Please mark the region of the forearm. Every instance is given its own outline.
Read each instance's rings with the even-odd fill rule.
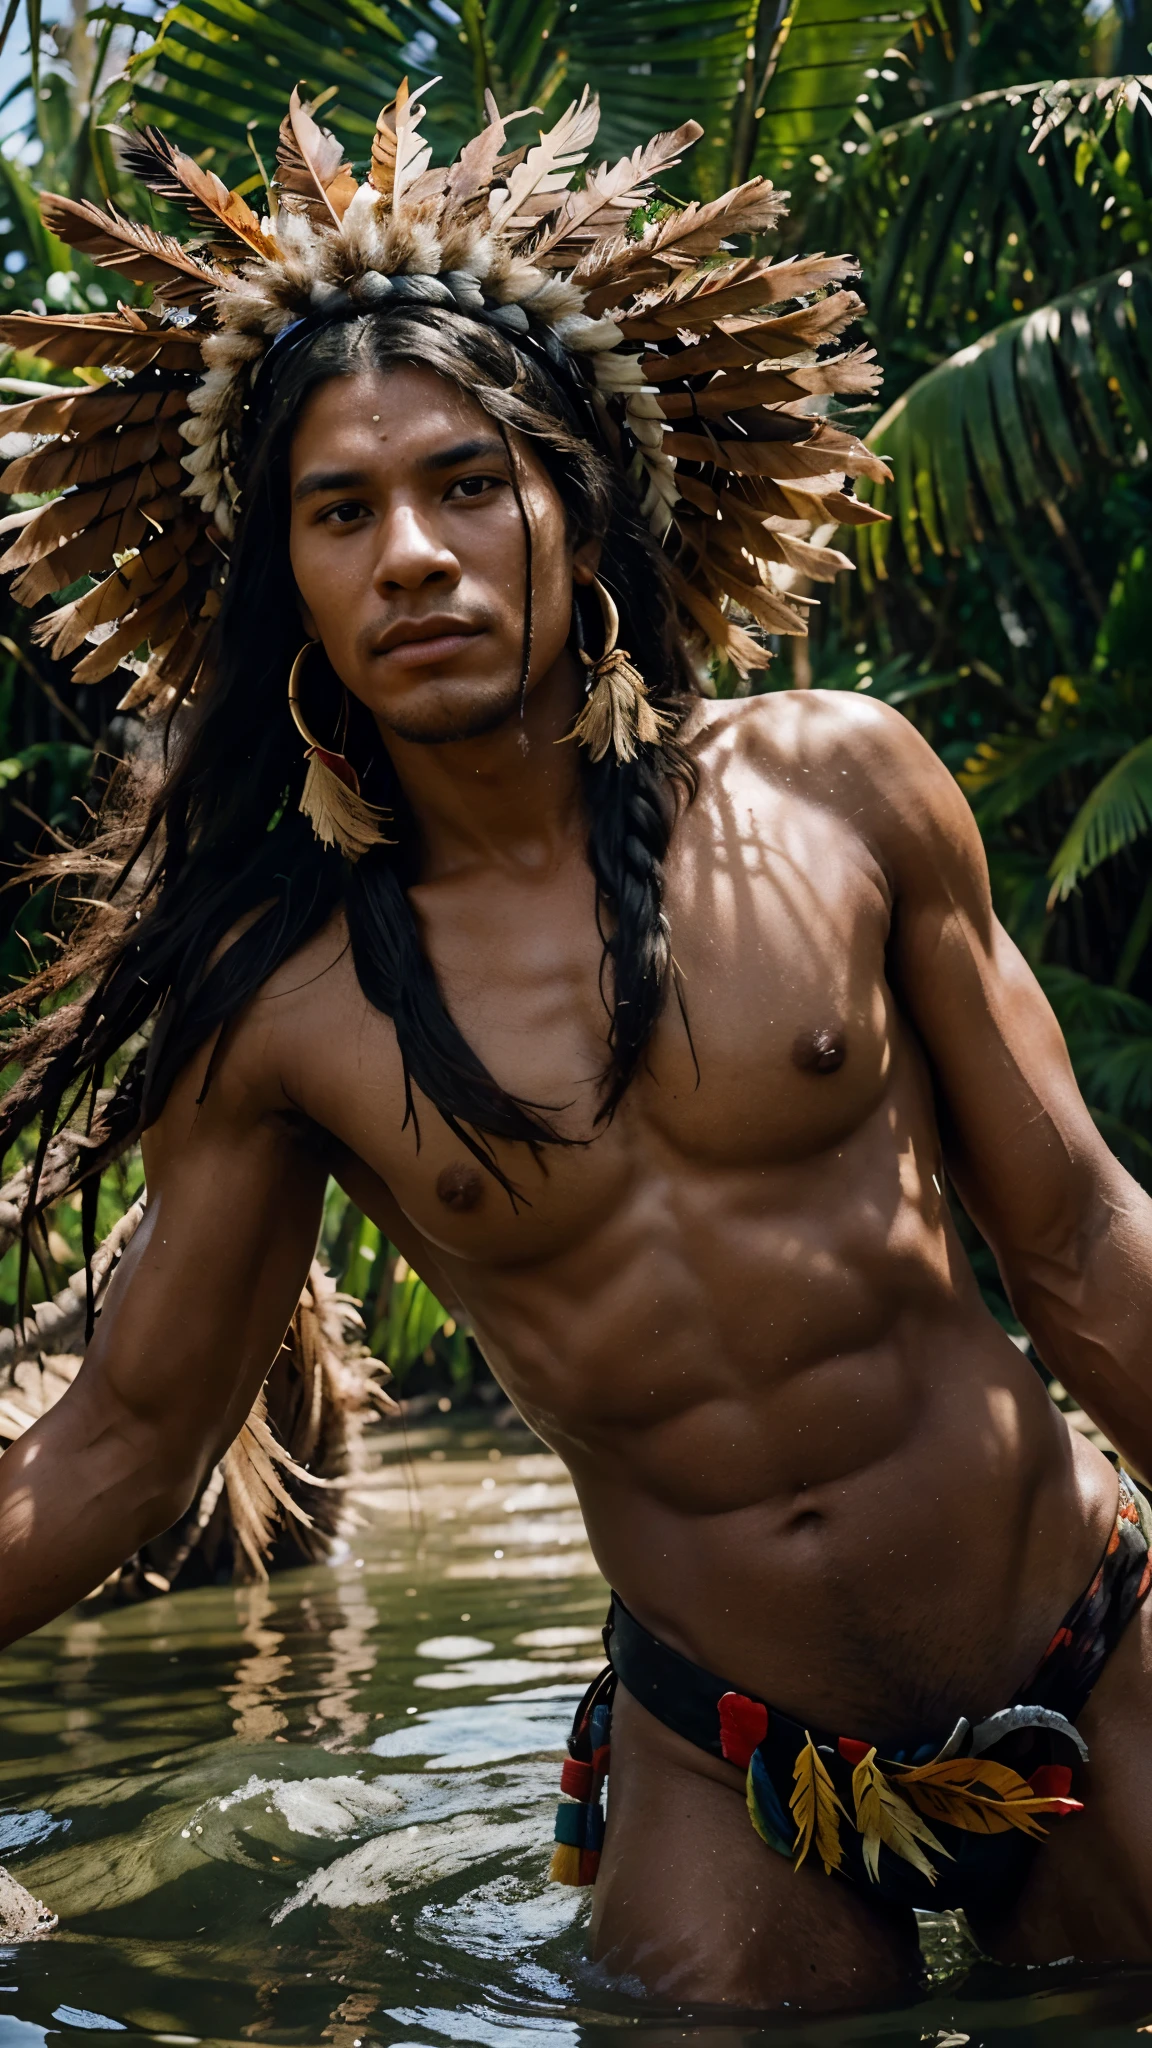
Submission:
[[[1005,1232],[998,1238],[998,1256],[1009,1297],[1043,1364],[1064,1383],[1137,1474],[1152,1479],[1152,1202],[1117,1165],[1084,1204],[1078,1224],[1043,1248],[1015,1249]]]
[[[161,1457],[151,1434],[125,1417],[112,1424],[106,1415],[91,1438],[81,1403],[68,1415],[67,1397],[0,1458],[0,1648],[63,1612],[98,1585],[143,1543],[176,1520],[194,1490],[195,1478]]]

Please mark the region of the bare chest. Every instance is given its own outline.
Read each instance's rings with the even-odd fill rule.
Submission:
[[[445,1001],[466,1041],[496,1081],[547,1119],[563,1142],[540,1151],[494,1141],[493,1152],[522,1199],[513,1203],[417,1089],[406,1125],[403,1070],[392,1025],[363,1001],[348,958],[300,991],[280,1030],[292,1098],[346,1147],[364,1169],[357,1197],[370,1209],[373,1182],[383,1185],[418,1232],[451,1257],[484,1264],[547,1260],[596,1229],[607,1213],[626,1202],[671,1197],[682,1181],[753,1175],[809,1157],[850,1134],[871,1114],[886,1091],[893,1009],[883,974],[889,910],[883,883],[858,835],[834,813],[749,777],[703,794],[678,825],[666,866],[666,898],[676,981],[637,1075],[612,1121],[597,1120],[609,1054],[609,994],[591,876],[582,862],[497,887],[417,892],[422,935]]]

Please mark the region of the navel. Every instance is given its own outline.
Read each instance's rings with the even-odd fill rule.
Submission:
[[[481,1171],[473,1164],[457,1161],[442,1169],[436,1180],[436,1195],[454,1213],[467,1213],[478,1207],[483,1199],[484,1190]]]
[[[820,1074],[835,1072],[842,1066],[846,1057],[845,1034],[840,1026],[819,1028],[815,1030],[805,1029],[798,1033],[793,1045],[792,1058],[795,1065],[803,1071]]]

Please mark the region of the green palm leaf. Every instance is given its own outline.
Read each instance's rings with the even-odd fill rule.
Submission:
[[[1002,89],[939,107],[910,121],[857,133],[852,154],[827,167],[810,218],[823,244],[878,251],[868,294],[872,327],[922,361],[927,335],[950,334],[958,347],[968,326],[978,329],[1047,302],[1118,262],[1126,241],[1141,253],[1143,197],[1152,189],[1152,123],[1139,103],[1131,110],[1124,96],[1134,80],[1078,80],[1060,96],[1047,84]],[[1043,138],[1045,111],[1052,101],[1069,109],[1057,132]],[[877,222],[887,223],[877,246]]]
[[[1093,280],[1030,314],[997,327],[926,373],[878,422],[868,440],[894,466],[896,526],[913,569],[921,567],[921,533],[935,554],[961,554],[969,543],[982,540],[990,525],[1011,529],[1025,510],[1053,503],[1063,490],[1076,488],[1108,455],[1138,468],[1147,463],[1152,430],[1152,269],[1143,264]],[[866,564],[882,577],[893,528],[863,528]],[[885,510],[893,487],[877,485],[860,493]]]
[[[880,9],[871,0],[776,0],[761,0],[739,80],[742,89],[733,102],[732,154],[726,181],[735,185],[755,171],[777,179],[832,143],[853,120],[867,72],[928,12],[927,4]]]
[[[452,154],[484,120],[484,93],[491,90],[503,108],[534,105],[553,118],[587,78],[595,79],[603,100],[602,146],[607,154],[629,150],[653,131],[693,115],[715,130],[723,126],[747,45],[753,0],[576,0],[461,0],[460,11],[432,0],[182,0],[164,16],[159,35],[130,60],[135,118],[163,126],[194,151],[212,148],[214,169],[238,183],[253,175],[252,144],[268,163],[289,91],[298,80],[311,93],[338,88],[324,115],[358,159],[366,158],[377,113],[406,73],[416,82],[438,75],[442,82],[429,102],[427,129],[442,156]],[[98,17],[124,25],[134,18],[124,8],[108,7]]]
[[[866,69],[925,12],[923,3],[878,12],[874,0],[641,0],[459,0],[456,7],[435,0],[180,0],[165,15],[158,34],[129,63],[136,119],[156,122],[197,153],[210,147],[214,169],[239,184],[255,176],[251,147],[268,162],[286,95],[298,78],[312,92],[337,86],[325,116],[357,156],[366,156],[376,114],[404,75],[443,80],[429,103],[427,129],[444,155],[459,147],[483,119],[486,89],[506,108],[535,105],[552,118],[587,79],[595,83],[602,100],[601,148],[611,157],[690,116],[702,121],[707,135],[682,175],[707,195],[758,170],[772,176],[836,135],[853,117]],[[139,30],[140,17],[111,4],[92,17]]]
[[[1053,901],[1066,899],[1079,882],[1099,865],[1148,832],[1152,824],[1152,737],[1137,744],[1102,778],[1081,807],[1050,868]]]
[[[1087,765],[1097,765],[1114,757],[1124,746],[1124,740],[1098,729],[1072,729],[1052,736],[1000,737],[980,743],[975,753],[966,761],[957,778],[969,797],[982,828],[986,830],[1012,816],[1042,792],[1057,777]]]

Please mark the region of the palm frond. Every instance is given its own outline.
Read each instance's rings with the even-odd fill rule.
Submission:
[[[910,360],[923,359],[924,336],[944,331],[959,346],[966,328],[1031,310],[1120,262],[1124,238],[1138,239],[1135,224],[1122,219],[1123,202],[1152,189],[1152,125],[1141,103],[1140,81],[1116,78],[1077,80],[1060,93],[1049,83],[1000,89],[938,107],[909,121],[875,128],[861,115],[851,153],[817,171],[822,188],[809,214],[808,231],[830,246],[875,247],[877,219],[888,222],[869,281],[869,304],[874,331],[899,339]],[[1058,133],[1038,142],[1054,104],[1067,106]]]
[[[1152,738],[1147,738],[1128,751],[1095,786],[1077,814],[1050,867],[1052,901],[1066,899],[1080,882],[1104,861],[1146,834],[1152,826]]]
[[[747,49],[739,80],[744,90],[732,102],[733,144],[725,181],[733,184],[756,172],[778,180],[827,147],[852,123],[866,73],[930,11],[927,3],[880,9],[871,0],[794,0],[788,7],[761,5],[756,12],[756,32]]]
[[[656,130],[699,119],[709,139],[686,175],[707,198],[758,170],[776,176],[816,146],[825,146],[851,121],[866,71],[925,14],[925,0],[878,12],[874,0],[793,0],[788,9],[759,0],[578,0],[523,0],[516,6],[473,0],[456,16],[425,0],[218,0],[181,0],[164,15],[157,37],[128,61],[136,118],[172,130],[194,154],[210,147],[214,168],[232,184],[253,178],[252,146],[269,162],[286,87],[299,80],[303,94],[337,87],[324,117],[359,160],[367,159],[377,113],[408,73],[415,85],[437,74],[443,79],[426,125],[440,160],[467,141],[484,118],[487,91],[503,110],[536,105],[548,121],[589,81],[602,99],[600,143],[608,159],[628,154]],[[113,0],[88,18],[139,32],[141,18]]]
[[[472,3],[456,18],[423,0],[274,0],[181,0],[164,15],[158,35],[128,62],[136,119],[165,127],[195,153],[211,148],[213,169],[237,184],[253,177],[252,146],[271,162],[286,88],[299,81],[302,97],[337,87],[324,118],[359,163],[367,163],[378,112],[408,74],[414,88],[437,74],[441,79],[425,130],[441,162],[467,141],[485,120],[485,92],[493,93],[502,111],[534,105],[553,122],[587,78],[602,97],[601,146],[608,157],[629,152],[653,132],[696,116],[714,131],[722,129],[736,90],[755,0],[582,0],[574,12],[567,0],[524,0],[516,8]],[[140,17],[115,4],[96,9],[90,18],[139,29]],[[717,188],[727,160],[718,149]]]
[[[867,438],[895,470],[895,486],[873,485],[859,492],[880,510],[895,491],[898,530],[912,568],[921,567],[921,533],[935,554],[959,554],[995,527],[1012,529],[1024,511],[1055,502],[1062,492],[1079,487],[1104,461],[1146,465],[1152,433],[1152,271],[1145,263],[1089,281],[1035,312],[993,329],[928,372],[886,412]],[[883,577],[893,528],[876,526],[869,531],[865,562]]]
[[[985,831],[1015,814],[1058,777],[1072,770],[1109,761],[1124,748],[1123,740],[1107,732],[1092,728],[1073,728],[1052,736],[998,737],[980,742],[961,768],[957,778],[968,795],[981,826]]]

